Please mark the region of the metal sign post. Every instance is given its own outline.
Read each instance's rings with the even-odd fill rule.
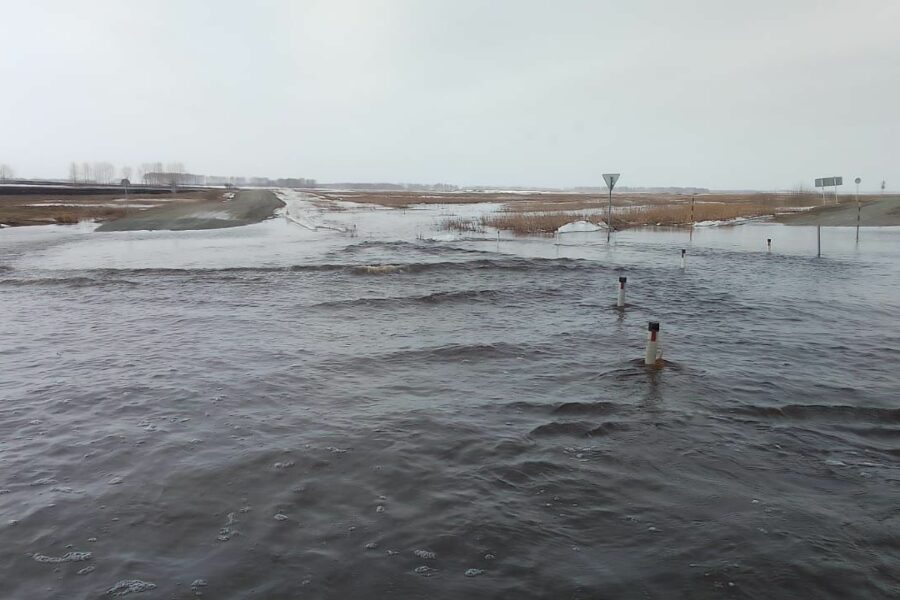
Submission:
[[[609,242],[612,228],[611,216],[612,208],[612,191],[620,176],[618,173],[608,173],[602,175],[609,191],[608,212],[607,220],[608,234],[607,242],[608,240]]]
[[[840,176],[831,177],[819,178],[815,179],[815,187],[822,188],[823,204],[825,200],[825,187],[835,187],[835,203],[837,203],[837,187],[843,185],[842,177]]]
[[[855,177],[856,191],[857,217],[856,242],[859,243],[859,232],[861,216],[861,208],[859,198],[859,184],[862,182],[860,177]]]

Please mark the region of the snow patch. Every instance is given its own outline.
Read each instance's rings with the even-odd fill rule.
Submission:
[[[590,232],[594,232],[607,229],[606,224],[597,224],[582,220],[578,220],[564,225],[557,229],[558,233]]]

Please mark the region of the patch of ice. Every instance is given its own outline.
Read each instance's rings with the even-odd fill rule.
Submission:
[[[327,221],[321,217],[325,211],[308,200],[306,193],[287,189],[275,191],[276,196],[286,205],[280,212],[286,219],[311,231],[330,230],[344,233],[355,229],[355,227],[347,228]]]

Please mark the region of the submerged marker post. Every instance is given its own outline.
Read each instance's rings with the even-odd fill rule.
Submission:
[[[817,257],[821,257],[821,226],[817,226]]]
[[[686,250],[682,248],[681,253],[681,269],[685,269],[686,267]]]
[[[619,283],[618,290],[617,307],[625,307],[625,288],[627,277],[622,276],[618,278]]]
[[[771,252],[771,248],[772,242],[771,238],[767,238],[767,249],[770,253]]]
[[[651,321],[648,324],[648,334],[645,355],[645,365],[650,366],[656,365],[658,352],[658,339],[660,326],[659,322]]]

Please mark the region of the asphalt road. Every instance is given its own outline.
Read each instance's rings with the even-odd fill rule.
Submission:
[[[285,205],[269,190],[250,190],[237,192],[233,198],[195,203],[184,203],[149,209],[138,214],[111,221],[103,224],[96,230],[102,232],[148,230],[192,230],[234,227],[256,223],[271,217],[277,209]]]
[[[782,215],[776,220],[788,225],[839,226],[857,226],[857,208],[856,203],[847,204],[818,207],[807,212]],[[900,197],[890,197],[883,199],[863,202],[860,211],[860,226],[900,226]]]

